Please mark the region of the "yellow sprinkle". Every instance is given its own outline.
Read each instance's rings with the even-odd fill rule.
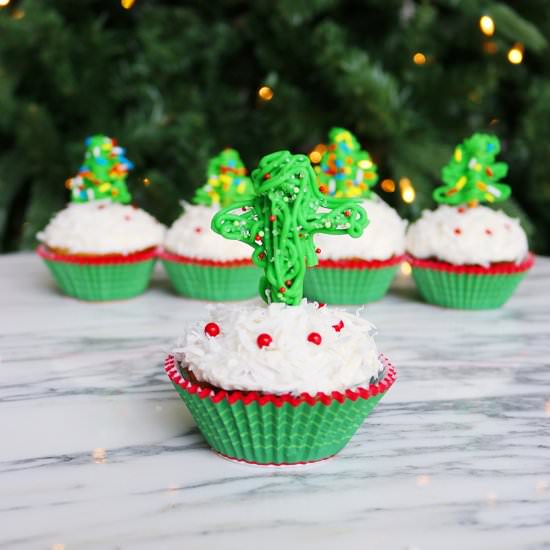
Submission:
[[[237,191],[239,194],[243,194],[246,190],[246,184],[243,182],[237,186]]]
[[[460,162],[462,159],[462,152],[460,148],[456,148],[454,152],[454,157],[455,161]]]
[[[486,192],[485,197],[488,202],[494,202],[495,200],[493,196],[491,194],[487,193]]]
[[[455,185],[455,186],[457,190],[460,190],[466,185],[467,181],[467,177],[465,176],[461,176],[457,181]]]
[[[474,170],[480,172],[482,168],[482,165],[479,163],[478,163],[474,166]]]
[[[108,183],[104,183],[98,187],[99,191],[103,193],[108,191],[111,187],[112,186]]]
[[[358,164],[359,167],[364,170],[367,170],[373,166],[373,163],[369,160],[360,160]]]

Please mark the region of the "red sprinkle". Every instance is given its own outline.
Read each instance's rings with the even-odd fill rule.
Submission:
[[[269,218],[270,221],[272,222],[276,221],[276,216],[274,215],[270,215]]]
[[[492,170],[488,165],[486,168],[486,174],[491,177],[491,176],[495,175],[494,174]]]
[[[209,322],[211,323],[206,324],[204,328],[204,332],[208,335],[212,337],[216,337],[220,332],[220,328],[218,324],[213,322]]]
[[[324,303],[318,303],[318,307],[319,309],[326,306],[326,304]]]
[[[310,342],[316,345],[320,345],[322,341],[322,338],[320,334],[316,332],[312,332],[308,335],[307,340]]]
[[[321,253],[321,249],[320,248],[316,248],[315,251],[318,255],[319,254]]]
[[[333,325],[332,326],[336,332],[340,332],[344,327],[344,323],[343,320],[340,320],[337,324]]]
[[[263,260],[265,258],[265,254],[266,253],[262,252],[258,254],[258,258],[261,260]]]
[[[265,333],[261,333],[257,338],[257,344],[260,349],[264,347],[268,347],[272,342],[272,338],[269,334]]]
[[[202,228],[198,226],[195,229],[195,233],[199,234],[202,233]]]
[[[127,215],[124,216],[124,218],[126,221],[130,221],[132,218],[131,216],[127,214]]]
[[[260,234],[256,235],[255,240],[257,241],[261,241],[262,239],[260,235],[258,235]]]
[[[269,173],[265,173],[263,177],[264,180],[269,180],[271,178],[271,174]]]
[[[326,194],[328,193],[328,189],[327,186],[323,185],[320,185],[319,187],[319,191],[324,194]]]
[[[455,228],[454,230],[454,234],[456,235],[460,235],[462,232],[463,231],[459,228]]]
[[[463,213],[467,210],[466,209],[465,207],[459,207],[458,210],[458,212],[462,214]]]
[[[351,212],[350,210],[346,210],[345,212],[344,210],[344,215],[345,217],[349,217],[351,216]]]
[[[286,280],[285,283],[286,286],[289,287],[292,285],[292,280]]]
[[[280,287],[279,290],[280,293],[284,294],[286,291],[287,290],[286,287]]]
[[[493,233],[491,229],[487,228],[486,230],[485,228],[485,233],[488,235],[492,235]]]

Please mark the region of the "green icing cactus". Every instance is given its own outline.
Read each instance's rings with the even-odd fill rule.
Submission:
[[[315,174],[307,157],[303,155],[293,155],[287,151],[279,151],[262,158],[257,169],[251,173],[256,196],[246,201],[242,201],[222,210],[215,215],[212,221],[212,229],[228,239],[239,240],[254,247],[253,261],[265,271],[260,284],[260,294],[266,302],[284,302],[290,305],[298,305],[303,297],[303,284],[306,268],[318,264],[317,250],[313,240],[314,233],[339,234],[348,234],[354,237],[359,237],[368,223],[366,212],[354,199],[336,199],[325,196],[318,189]]]
[[[319,166],[314,167],[318,177],[320,190],[324,193],[339,198],[356,197],[369,198],[372,193],[371,189],[377,182],[378,178],[376,165],[372,161],[369,153],[361,149],[360,144],[352,133],[342,128],[333,128],[329,133],[329,144],[321,159]]]
[[[109,199],[114,202],[129,203],[132,199],[126,185],[126,180],[129,170],[133,169],[133,165],[125,156],[125,149],[117,145],[116,140],[103,135],[89,136],[85,141],[86,149],[84,162],[76,176],[67,180],[66,187],[71,190],[72,202],[86,202],[94,200]]]
[[[246,200],[252,197],[254,193],[253,187],[250,178],[246,176],[247,171],[237,151],[233,149],[227,148],[209,161],[207,171],[207,182],[196,191],[193,201],[196,204],[202,204],[207,206],[218,205],[222,207],[226,207],[239,200]]]
[[[498,138],[493,135],[475,133],[461,144],[457,146],[450,161],[442,170],[442,178],[444,185],[435,189],[433,194],[434,200],[439,203],[451,205],[467,204],[472,207],[476,206],[481,202],[496,202],[506,200],[510,195],[511,191],[509,186],[498,181],[507,175],[508,167],[506,163],[494,161],[500,150],[500,143]]]

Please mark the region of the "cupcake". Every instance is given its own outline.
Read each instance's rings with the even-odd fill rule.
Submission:
[[[260,286],[260,295],[266,303],[245,308],[228,305],[212,306],[207,317],[187,331],[165,363],[166,372],[197,423],[208,444],[219,454],[234,460],[263,465],[301,464],[326,459],[343,448],[394,381],[395,371],[389,360],[378,352],[373,339],[373,325],[358,316],[303,299],[303,283],[306,267],[316,262],[316,248],[312,238],[315,233],[360,235],[367,222],[365,211],[352,201],[330,199],[318,191],[315,175],[307,157],[282,151],[264,157],[252,175],[256,196],[238,209],[229,207],[214,215],[212,227],[222,235],[249,244],[254,248],[253,259],[264,272]]]
[[[87,148],[84,163],[77,176],[68,180],[66,184],[71,191],[72,201],[65,209],[55,214],[44,230],[37,234],[37,239],[43,243],[36,251],[45,261],[60,289],[67,295],[84,300],[95,301],[127,299],[141,294],[148,285],[155,260],[156,248],[162,243],[165,228],[144,210],[125,204],[132,199],[124,181],[132,165],[126,158],[123,149],[117,145],[115,140],[101,135],[88,137],[85,143]]]
[[[409,227],[406,243],[414,278],[421,295],[428,302],[446,307],[466,309],[491,309],[501,307],[510,297],[533,263],[533,255],[529,253],[527,237],[518,220],[511,218],[504,213],[482,205],[482,202],[493,203],[507,199],[510,195],[510,187],[498,181],[507,175],[507,164],[494,161],[500,150],[498,137],[484,134],[474,134],[455,149],[452,159],[442,170],[443,185],[434,191],[434,198],[440,205],[436,210],[423,212],[421,218]]]
[[[184,212],[168,230],[160,256],[173,286],[178,293],[188,297],[213,301],[239,300],[253,297],[257,292],[260,270],[250,261],[250,248],[239,241],[228,241],[217,234],[210,227],[212,218],[220,209],[236,202],[249,199],[253,193],[252,185],[237,151],[230,149],[226,149],[208,163],[208,175],[206,184],[197,190],[193,200],[194,204],[183,203]]]
[[[385,202],[370,190],[378,181],[377,168],[366,151],[362,150],[358,142],[351,132],[340,128],[333,128],[329,134],[329,145],[324,151],[319,165],[315,167],[320,189],[323,193],[336,198],[358,198],[368,214],[369,224],[360,238],[344,237],[340,239],[333,239],[324,235],[317,236],[316,241],[320,249],[318,266],[307,273],[304,290],[307,297],[324,303],[359,304],[376,301],[385,295],[404,256],[406,222]]]

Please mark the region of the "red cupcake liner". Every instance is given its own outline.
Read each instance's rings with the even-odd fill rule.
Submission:
[[[247,266],[253,265],[252,260],[248,258],[244,259],[226,260],[214,260],[203,258],[194,258],[186,256],[174,254],[164,249],[159,249],[157,255],[160,259],[185,264],[190,264],[213,267],[226,267],[224,268]]]
[[[157,250],[155,247],[139,252],[126,255],[122,254],[90,255],[59,254],[50,250],[45,245],[41,245],[35,250],[39,256],[48,261],[60,262],[83,265],[100,265],[129,264],[154,259],[157,255]]]
[[[328,405],[334,401],[341,403],[348,399],[354,401],[358,399],[367,399],[386,392],[395,382],[397,375],[395,368],[388,358],[380,353],[379,358],[386,370],[384,378],[379,382],[368,386],[345,390],[345,392],[334,391],[329,394],[320,391],[314,395],[304,392],[296,396],[290,393],[278,395],[253,391],[225,390],[215,390],[211,388],[205,388],[182,377],[173,355],[168,355],[165,360],[165,371],[172,382],[191,394],[196,394],[201,399],[209,398],[214,404],[226,399],[230,405],[240,400],[245,406],[255,401],[261,406],[271,403],[277,407],[282,407],[286,402],[294,408],[304,403],[312,406],[319,402]]]
[[[511,262],[504,262],[492,263],[489,267],[485,267],[476,265],[457,265],[441,261],[429,259],[422,259],[409,255],[405,258],[413,267],[426,269],[430,269],[452,273],[459,274],[488,275],[499,274],[512,274],[525,272],[533,266],[535,259],[534,254],[529,253],[525,260],[518,264]]]
[[[318,266],[316,267],[338,269],[355,269],[359,270],[370,269],[379,269],[393,266],[401,263],[407,259],[406,255],[400,255],[394,256],[386,260],[374,260],[352,259],[342,259],[338,260],[326,259],[319,259]]]

